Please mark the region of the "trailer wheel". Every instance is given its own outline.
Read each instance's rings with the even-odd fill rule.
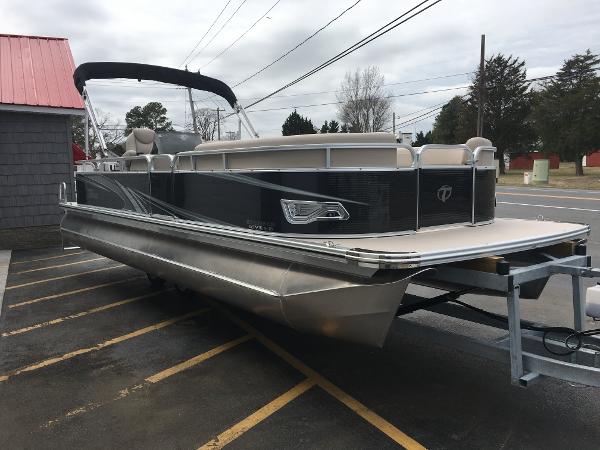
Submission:
[[[165,282],[165,280],[159,277],[147,273],[147,277],[150,283],[153,288],[160,288],[164,286]]]

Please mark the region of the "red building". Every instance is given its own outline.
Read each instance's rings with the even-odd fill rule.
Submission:
[[[521,155],[511,156],[509,168],[512,169],[528,170],[532,170],[533,166],[534,160],[541,159],[549,159],[549,169],[558,169],[559,167],[560,160],[558,155],[554,154],[548,156],[540,152],[532,152],[524,154]]]
[[[600,167],[600,150],[598,150],[586,156],[586,162],[585,166],[588,167]]]

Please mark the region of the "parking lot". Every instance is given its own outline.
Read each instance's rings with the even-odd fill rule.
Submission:
[[[545,448],[598,448],[599,437],[600,390],[544,378],[526,389],[510,386],[508,366],[432,345],[424,339],[415,342],[402,335],[402,319],[395,323],[384,349],[374,349],[298,333],[219,304],[197,294],[178,291],[174,286],[152,287],[142,272],[81,249],[53,249],[12,252],[0,320],[0,440],[3,448],[231,448]],[[600,196],[597,192],[499,188],[497,216],[566,220],[590,223],[594,229],[588,248],[599,265]],[[570,282],[558,276],[549,283],[540,301],[524,301],[524,317],[552,324],[571,324]],[[503,301],[471,295],[466,298],[486,309],[505,312]],[[460,320],[443,325],[460,331]]]

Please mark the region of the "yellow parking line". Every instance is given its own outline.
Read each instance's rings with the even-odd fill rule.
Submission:
[[[110,339],[90,347],[78,349],[67,353],[61,356],[49,358],[11,371],[0,377],[0,382],[6,381],[10,378],[23,373],[29,372],[49,366],[72,358],[108,347],[145,334],[168,326],[180,321],[193,317],[210,310],[209,308],[204,308],[179,316],[142,328],[130,333]]]
[[[64,267],[96,261],[106,259],[108,259],[104,257],[98,257],[96,258],[79,261],[57,265],[44,267],[40,268],[30,269],[22,271],[12,273],[12,275],[16,275],[46,270]]]
[[[145,379],[143,383],[119,390],[116,396],[107,401],[91,402],[85,405],[69,411],[63,416],[48,421],[41,427],[46,428],[55,425],[64,420],[89,412],[113,402],[126,398],[131,394],[139,390],[164,380],[169,377],[192,367],[213,357],[252,339],[251,335],[245,335],[241,337],[233,340],[200,354],[174,366],[149,377]]]
[[[312,379],[306,379],[255,412],[219,435],[214,439],[201,446],[198,450],[213,450],[222,448],[270,416],[295,399],[311,388],[317,383]]]
[[[66,292],[61,293],[32,299],[13,304],[9,304],[8,307],[10,309],[45,301],[63,297],[74,294],[85,292],[110,286],[124,283],[138,279],[145,278],[145,276],[137,276],[121,280],[95,285],[90,287],[82,288]]]
[[[67,253],[54,256],[40,258],[36,259],[20,261],[11,262],[11,265],[25,264],[28,263],[43,261],[47,260],[60,258],[77,255],[87,253],[86,251],[81,251],[79,252]]]
[[[7,337],[28,332],[37,329],[61,323],[67,320],[78,318],[124,305],[160,294],[175,289],[173,288],[166,289],[126,299],[80,312],[39,323],[26,327],[10,331],[4,332],[0,335],[2,337]]]
[[[540,194],[521,193],[503,192],[496,192],[497,195],[520,196],[536,197],[551,198],[562,199],[583,200],[596,201],[600,201],[600,198],[588,197],[563,196],[556,195]]]
[[[318,373],[309,367],[250,325],[233,314],[227,309],[210,299],[206,299],[209,304],[229,318],[233,322],[239,326],[259,341],[263,345],[296,369],[305,375],[308,379],[313,380],[323,389],[341,402],[365,420],[385,434],[390,438],[407,449],[425,449],[423,446],[360,402],[352,397]]]
[[[169,377],[198,364],[208,359],[232,348],[253,338],[249,335],[245,335],[237,339],[231,341],[185,361],[146,378],[145,381],[152,383],[157,383]]]
[[[5,291],[42,283],[64,279],[77,276],[82,275],[104,271],[110,270],[126,266],[123,264],[119,264],[114,266],[103,268],[82,272],[61,276],[40,280],[6,287]]]

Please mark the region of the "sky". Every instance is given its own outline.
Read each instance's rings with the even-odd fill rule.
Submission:
[[[295,107],[318,127],[326,120],[338,119],[337,106],[320,104],[336,102],[336,93],[346,72],[375,65],[385,77],[385,91],[392,97],[392,110],[397,116],[398,131],[414,132],[431,130],[434,116],[408,125],[403,123],[422,114],[424,109],[437,105],[465,92],[479,60],[481,34],[486,34],[486,56],[501,53],[526,60],[528,78],[554,74],[566,58],[589,49],[600,53],[600,2],[587,0],[443,0],[428,10],[341,60],[275,96],[248,110],[250,119],[261,136],[281,135],[281,125]],[[0,33],[65,37],[69,39],[76,65],[92,61],[124,61],[179,67],[186,62],[189,69],[221,80],[232,86],[276,59],[354,4],[357,0],[251,0],[141,1],[1,0]],[[242,105],[278,89],[379,28],[417,4],[417,0],[362,0],[329,26],[282,60],[234,90]],[[182,129],[190,120],[186,90],[156,83],[119,80],[88,81],[88,90],[94,106],[103,115],[110,115],[109,124],[124,126],[125,113],[134,106],[153,101],[162,101],[176,129]],[[224,100],[204,92],[193,91],[196,108],[231,109]],[[227,119],[222,130],[237,130],[237,120]]]

